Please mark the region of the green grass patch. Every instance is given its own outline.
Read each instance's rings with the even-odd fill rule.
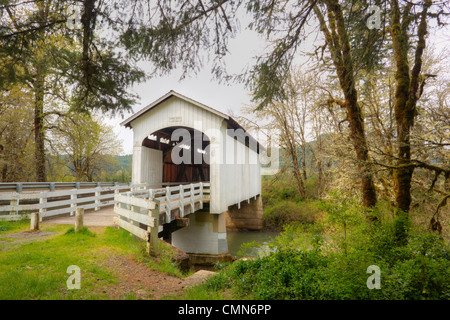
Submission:
[[[30,229],[30,220],[28,219],[20,219],[22,220],[14,221],[0,221],[0,237],[4,234],[6,234],[16,232],[20,232],[25,231]]]
[[[108,299],[102,289],[117,283],[117,276],[101,263],[113,254],[118,255],[132,256],[146,263],[156,270],[178,275],[183,275],[169,259],[173,255],[168,248],[161,244],[161,256],[157,259],[152,259],[145,253],[145,242],[136,239],[124,230],[108,227],[100,231],[93,232],[86,227],[77,232],[72,228],[57,226],[49,226],[57,233],[53,236],[45,239],[27,239],[28,242],[21,242],[21,239],[15,239],[14,249],[0,251],[0,299],[4,300],[17,299]],[[81,289],[68,290],[67,281],[70,275],[67,271],[70,265],[77,265],[81,271]],[[18,231],[25,231],[23,222],[10,222],[1,224],[10,228],[5,232]],[[132,294],[126,297],[132,299]]]

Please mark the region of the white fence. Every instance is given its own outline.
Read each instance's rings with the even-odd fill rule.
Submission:
[[[143,199],[135,197],[130,194],[126,195],[121,195],[119,194],[115,196],[116,203],[114,211],[120,216],[114,218],[114,223],[120,227],[126,230],[141,239],[147,242],[147,250],[149,254],[156,255],[157,249],[158,230],[159,224],[159,202],[152,199]],[[139,224],[145,225],[146,229],[141,228]]]
[[[0,192],[0,220],[18,220],[28,213],[39,211],[41,219],[57,215],[65,214],[69,213],[73,215],[77,207],[87,210],[92,209],[98,210],[106,206],[110,206],[115,204],[114,195],[123,192],[130,191],[135,192],[147,187],[146,183],[135,185],[119,185],[104,187],[100,187],[81,189],[71,189],[52,191],[43,191],[23,193],[15,192]]]
[[[199,209],[202,209],[204,201],[209,201],[210,197],[210,183],[197,183],[195,184],[188,184],[162,188],[134,190],[135,191],[123,193],[128,196],[132,195],[138,198],[159,200],[160,206],[160,213],[165,213],[165,219],[163,219],[162,223],[168,223],[174,219],[172,212],[178,209],[179,217],[182,217],[195,211],[195,206],[198,205]],[[116,197],[116,203],[118,203]]]
[[[172,221],[175,217],[171,213],[178,208],[178,216],[181,217],[196,211],[196,204],[199,204],[198,209],[202,209],[204,201],[209,200],[210,183],[198,183],[196,184],[182,185],[171,187],[152,189],[137,190],[120,194],[116,194],[114,198],[116,203],[114,209],[115,213],[119,215],[113,219],[115,224],[147,242],[147,249],[150,254],[156,254],[157,242],[160,220],[162,218],[161,224],[168,223]],[[144,225],[146,229],[140,227],[140,224]],[[166,213],[161,218],[160,213]],[[188,208],[185,213],[186,206]]]

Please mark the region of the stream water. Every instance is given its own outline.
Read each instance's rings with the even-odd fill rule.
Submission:
[[[240,257],[238,254],[242,244],[252,242],[254,241],[258,243],[263,244],[268,241],[272,238],[276,237],[279,233],[275,232],[253,231],[241,231],[231,232],[227,231],[227,240],[229,253],[234,256]],[[245,256],[257,256],[256,250],[251,252],[247,252]]]

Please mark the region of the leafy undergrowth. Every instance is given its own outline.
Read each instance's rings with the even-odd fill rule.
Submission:
[[[424,299],[437,300],[450,300],[450,250],[448,242],[441,236],[422,228],[400,221],[389,213],[390,209],[381,205],[373,210],[372,214],[378,216],[379,222],[370,222],[356,202],[336,200],[323,204],[324,216],[313,223],[292,223],[286,226],[284,232],[270,242],[258,247],[260,253],[258,258],[253,260],[240,260],[223,268],[221,272],[203,284],[186,293],[184,298],[208,297],[221,299],[225,296],[230,296],[235,299],[264,299],[341,300],[345,299],[358,300],[420,300]],[[398,238],[398,226],[407,230],[407,238]],[[373,266],[380,271],[376,276]],[[378,280],[379,286],[375,286]]]

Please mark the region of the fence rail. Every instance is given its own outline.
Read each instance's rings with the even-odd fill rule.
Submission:
[[[12,182],[10,183],[0,183],[0,192],[7,191],[15,191],[20,193],[27,190],[34,191],[41,189],[47,189],[50,191],[54,191],[58,189],[65,188],[77,188],[75,189],[85,188],[102,187],[124,185],[129,185],[127,184],[121,184],[114,182]]]
[[[46,189],[50,191],[53,191],[61,189],[74,189],[90,188],[99,187],[122,186],[129,186],[129,183],[105,182],[5,182],[0,183],[0,192],[16,192],[21,193],[25,191],[38,191],[42,189]],[[182,183],[176,182],[171,183],[164,183],[156,185],[146,185],[149,187],[155,187],[180,185]]]
[[[210,183],[202,182],[202,183],[179,185],[171,187],[148,189],[136,190],[131,193],[124,193],[128,195],[134,194],[132,195],[137,198],[152,199],[158,200],[160,203],[160,213],[165,213],[165,219],[161,222],[167,223],[173,220],[173,211],[178,210],[180,218],[195,211],[196,203],[201,210],[205,201],[209,201],[210,197]]]
[[[119,216],[114,218],[114,223],[129,232],[147,242],[147,250],[149,254],[156,255],[159,223],[159,201],[152,199],[147,199],[137,198],[130,194],[126,195],[120,195],[115,195],[116,204],[115,207],[115,211]],[[146,225],[146,229],[140,228],[140,224]]]
[[[173,210],[178,209],[180,218],[196,211],[195,206],[199,202],[199,209],[203,208],[203,202],[209,199],[210,183],[199,183],[197,184],[181,185],[172,187],[138,190],[121,194],[116,194],[114,198],[116,202],[114,211],[119,215],[113,219],[115,224],[147,242],[147,246],[149,254],[156,254],[157,241],[160,223],[170,223],[175,217],[171,214]],[[143,229],[140,224],[145,225],[147,229]],[[185,213],[185,207],[190,211]],[[161,221],[161,214],[165,218]]]
[[[65,189],[54,191],[22,192],[0,192],[0,220],[18,220],[28,213],[39,211],[41,219],[57,215],[70,213],[72,216],[75,212],[76,208],[91,209],[98,210],[103,207],[110,206],[115,204],[114,195],[123,192],[129,191],[134,192],[147,187],[147,184],[134,184],[136,185],[127,184],[107,186],[97,186],[94,188],[87,188],[88,184],[84,184],[85,188],[69,189]],[[62,182],[57,184],[61,186]]]

